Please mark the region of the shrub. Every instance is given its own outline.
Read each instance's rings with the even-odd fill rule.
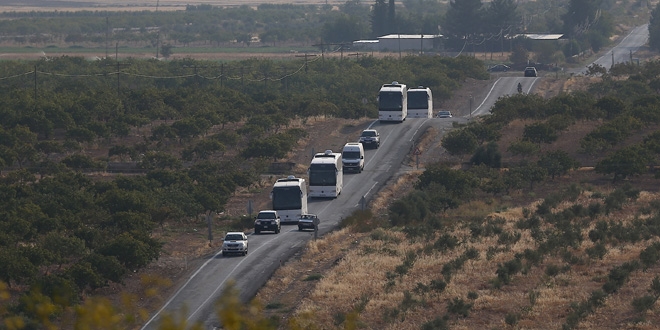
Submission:
[[[469,314],[469,312],[472,307],[472,303],[466,303],[461,299],[457,297],[456,296],[453,300],[449,301],[447,308],[448,313],[455,314],[463,317],[467,317]]]
[[[508,325],[513,326],[517,324],[521,315],[514,313],[507,313],[505,316],[505,323]]]
[[[588,248],[587,248],[586,252],[588,256],[592,259],[603,259],[603,258],[607,252],[607,250],[606,246],[602,243],[598,243],[593,246],[594,247]]]

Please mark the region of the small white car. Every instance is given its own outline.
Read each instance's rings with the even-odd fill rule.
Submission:
[[[225,237],[223,241],[222,250],[222,255],[226,256],[229,254],[240,254],[244,256],[248,254],[248,240],[247,236],[242,232],[228,232]]]
[[[438,118],[452,118],[453,116],[451,112],[450,111],[442,110],[443,111],[439,111],[437,115]]]

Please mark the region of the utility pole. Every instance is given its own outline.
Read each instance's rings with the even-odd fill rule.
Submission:
[[[108,56],[108,52],[109,32],[109,19],[106,15],[106,34],[105,51],[105,58],[107,61]]]
[[[318,55],[314,54],[309,54],[305,53],[304,55],[295,55],[295,57],[304,57],[305,63],[305,71],[307,74],[308,70],[308,57],[314,57]]]

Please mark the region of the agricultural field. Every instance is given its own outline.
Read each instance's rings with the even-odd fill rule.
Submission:
[[[192,1],[166,0],[135,1],[129,0],[67,0],[63,1],[57,0],[31,0],[29,1],[4,1],[0,2],[0,12],[18,12],[41,11],[129,11],[156,10],[168,11],[179,10],[185,10],[186,5],[195,5],[206,4],[216,6],[226,6],[228,7],[246,5],[251,6],[256,6],[260,4],[278,4],[325,5],[323,4],[336,5],[342,4],[346,1],[330,0],[326,1],[320,0],[239,0],[223,0],[219,1],[203,0]]]

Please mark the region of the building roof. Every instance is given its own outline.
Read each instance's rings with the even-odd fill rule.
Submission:
[[[515,35],[515,37],[523,36],[523,37],[535,40],[557,40],[564,36],[562,35],[564,34],[517,34],[519,35]]]
[[[442,37],[442,35],[418,34],[388,34],[390,35],[386,35],[378,37],[378,39],[428,39],[432,39]]]

